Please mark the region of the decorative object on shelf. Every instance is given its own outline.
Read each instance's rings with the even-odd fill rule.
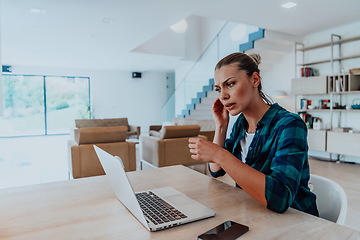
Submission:
[[[302,68],[301,69],[301,76],[304,77],[315,76],[319,76],[319,71],[316,69],[309,67],[304,67]]]
[[[354,68],[349,70],[350,74],[356,75],[360,75],[360,68]]]
[[[352,106],[351,104],[352,109],[360,109],[360,98],[355,98],[352,102]]]
[[[348,132],[352,130],[352,128],[348,127],[339,127],[337,128],[333,128],[333,130],[331,131],[338,132]]]
[[[333,75],[327,76],[328,78],[328,92],[331,93],[351,92],[360,90],[360,75],[346,74],[344,75]]]
[[[311,116],[313,115],[306,113],[308,112],[303,111],[305,112],[298,112],[298,114],[303,120],[306,124],[307,128],[313,128],[313,125],[314,117]]]
[[[341,105],[337,102],[335,102],[333,108],[334,109],[345,109],[346,107],[346,105]]]
[[[320,118],[314,118],[313,127],[314,130],[321,130],[322,126],[321,127],[322,123],[322,122]]]
[[[304,67],[302,68],[301,69],[301,76],[303,77],[314,76],[313,69],[309,67]]]
[[[312,110],[317,108],[315,107],[317,106],[312,105],[308,105],[308,109]]]
[[[320,103],[321,109],[329,109],[330,107],[330,99],[323,99],[319,101],[321,102]]]
[[[300,101],[300,108],[303,109],[308,109],[308,105],[309,107],[312,103],[312,101],[304,98],[303,97]]]

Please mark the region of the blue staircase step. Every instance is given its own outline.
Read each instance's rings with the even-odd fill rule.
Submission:
[[[199,98],[193,98],[191,102],[193,104],[199,104],[201,101],[201,99]]]
[[[184,115],[185,116],[190,114],[190,110],[186,109],[182,110],[182,115]]]
[[[249,38],[248,42],[244,43],[245,44],[240,44],[239,48],[239,52],[243,52],[242,53],[246,52],[246,51],[254,48],[254,43],[256,40],[264,38],[265,34],[265,29],[259,28],[259,30],[253,33],[249,34]]]
[[[194,110],[195,108],[195,104],[188,104],[187,106],[187,110]]]
[[[194,110],[196,105],[197,104],[201,103],[201,98],[207,97],[207,92],[211,91],[213,90],[214,80],[212,77],[208,82],[208,85],[203,86],[202,92],[198,92],[196,98],[192,98],[191,103],[186,105],[186,109],[182,110],[182,113],[177,117],[184,118],[188,115],[190,115],[190,110]]]
[[[207,85],[203,87],[203,92],[204,92],[212,91],[212,86]]]
[[[243,44],[240,44],[240,49],[239,51],[243,53],[246,51],[254,48],[254,42],[252,41],[250,41]]]
[[[201,98],[206,97],[206,92],[198,92],[197,95],[198,98]]]

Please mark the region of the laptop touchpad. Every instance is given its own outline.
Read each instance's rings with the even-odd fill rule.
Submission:
[[[174,205],[177,206],[188,204],[193,202],[192,199],[191,199],[184,195],[180,194],[181,195],[176,195],[165,197],[164,196],[164,200],[165,200]]]

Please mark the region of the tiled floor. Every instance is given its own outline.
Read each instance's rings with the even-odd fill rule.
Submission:
[[[67,143],[69,135],[60,135],[56,136],[23,137],[19,138],[0,138],[0,188],[12,187],[26,185],[63,180],[68,179]]]
[[[310,160],[311,173],[326,177],[338,183],[344,190],[347,196],[348,204],[348,208],[346,220],[344,225],[357,230],[360,231],[360,164],[339,163],[323,161],[312,159]]]

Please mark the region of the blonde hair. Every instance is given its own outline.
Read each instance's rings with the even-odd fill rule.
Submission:
[[[254,72],[256,72],[260,74],[259,66],[261,62],[261,56],[258,54],[250,54],[248,55],[244,53],[237,52],[229,55],[220,60],[215,67],[215,70],[217,70],[224,66],[234,63],[238,64],[238,70],[242,70],[246,72],[247,76],[251,77],[252,76]],[[258,91],[260,96],[268,105],[272,105],[274,103],[263,93],[262,88],[261,80],[258,86]]]
[[[252,58],[256,65],[260,65],[261,61],[261,56],[258,54],[252,53],[254,54],[251,54],[247,55],[251,58]]]

